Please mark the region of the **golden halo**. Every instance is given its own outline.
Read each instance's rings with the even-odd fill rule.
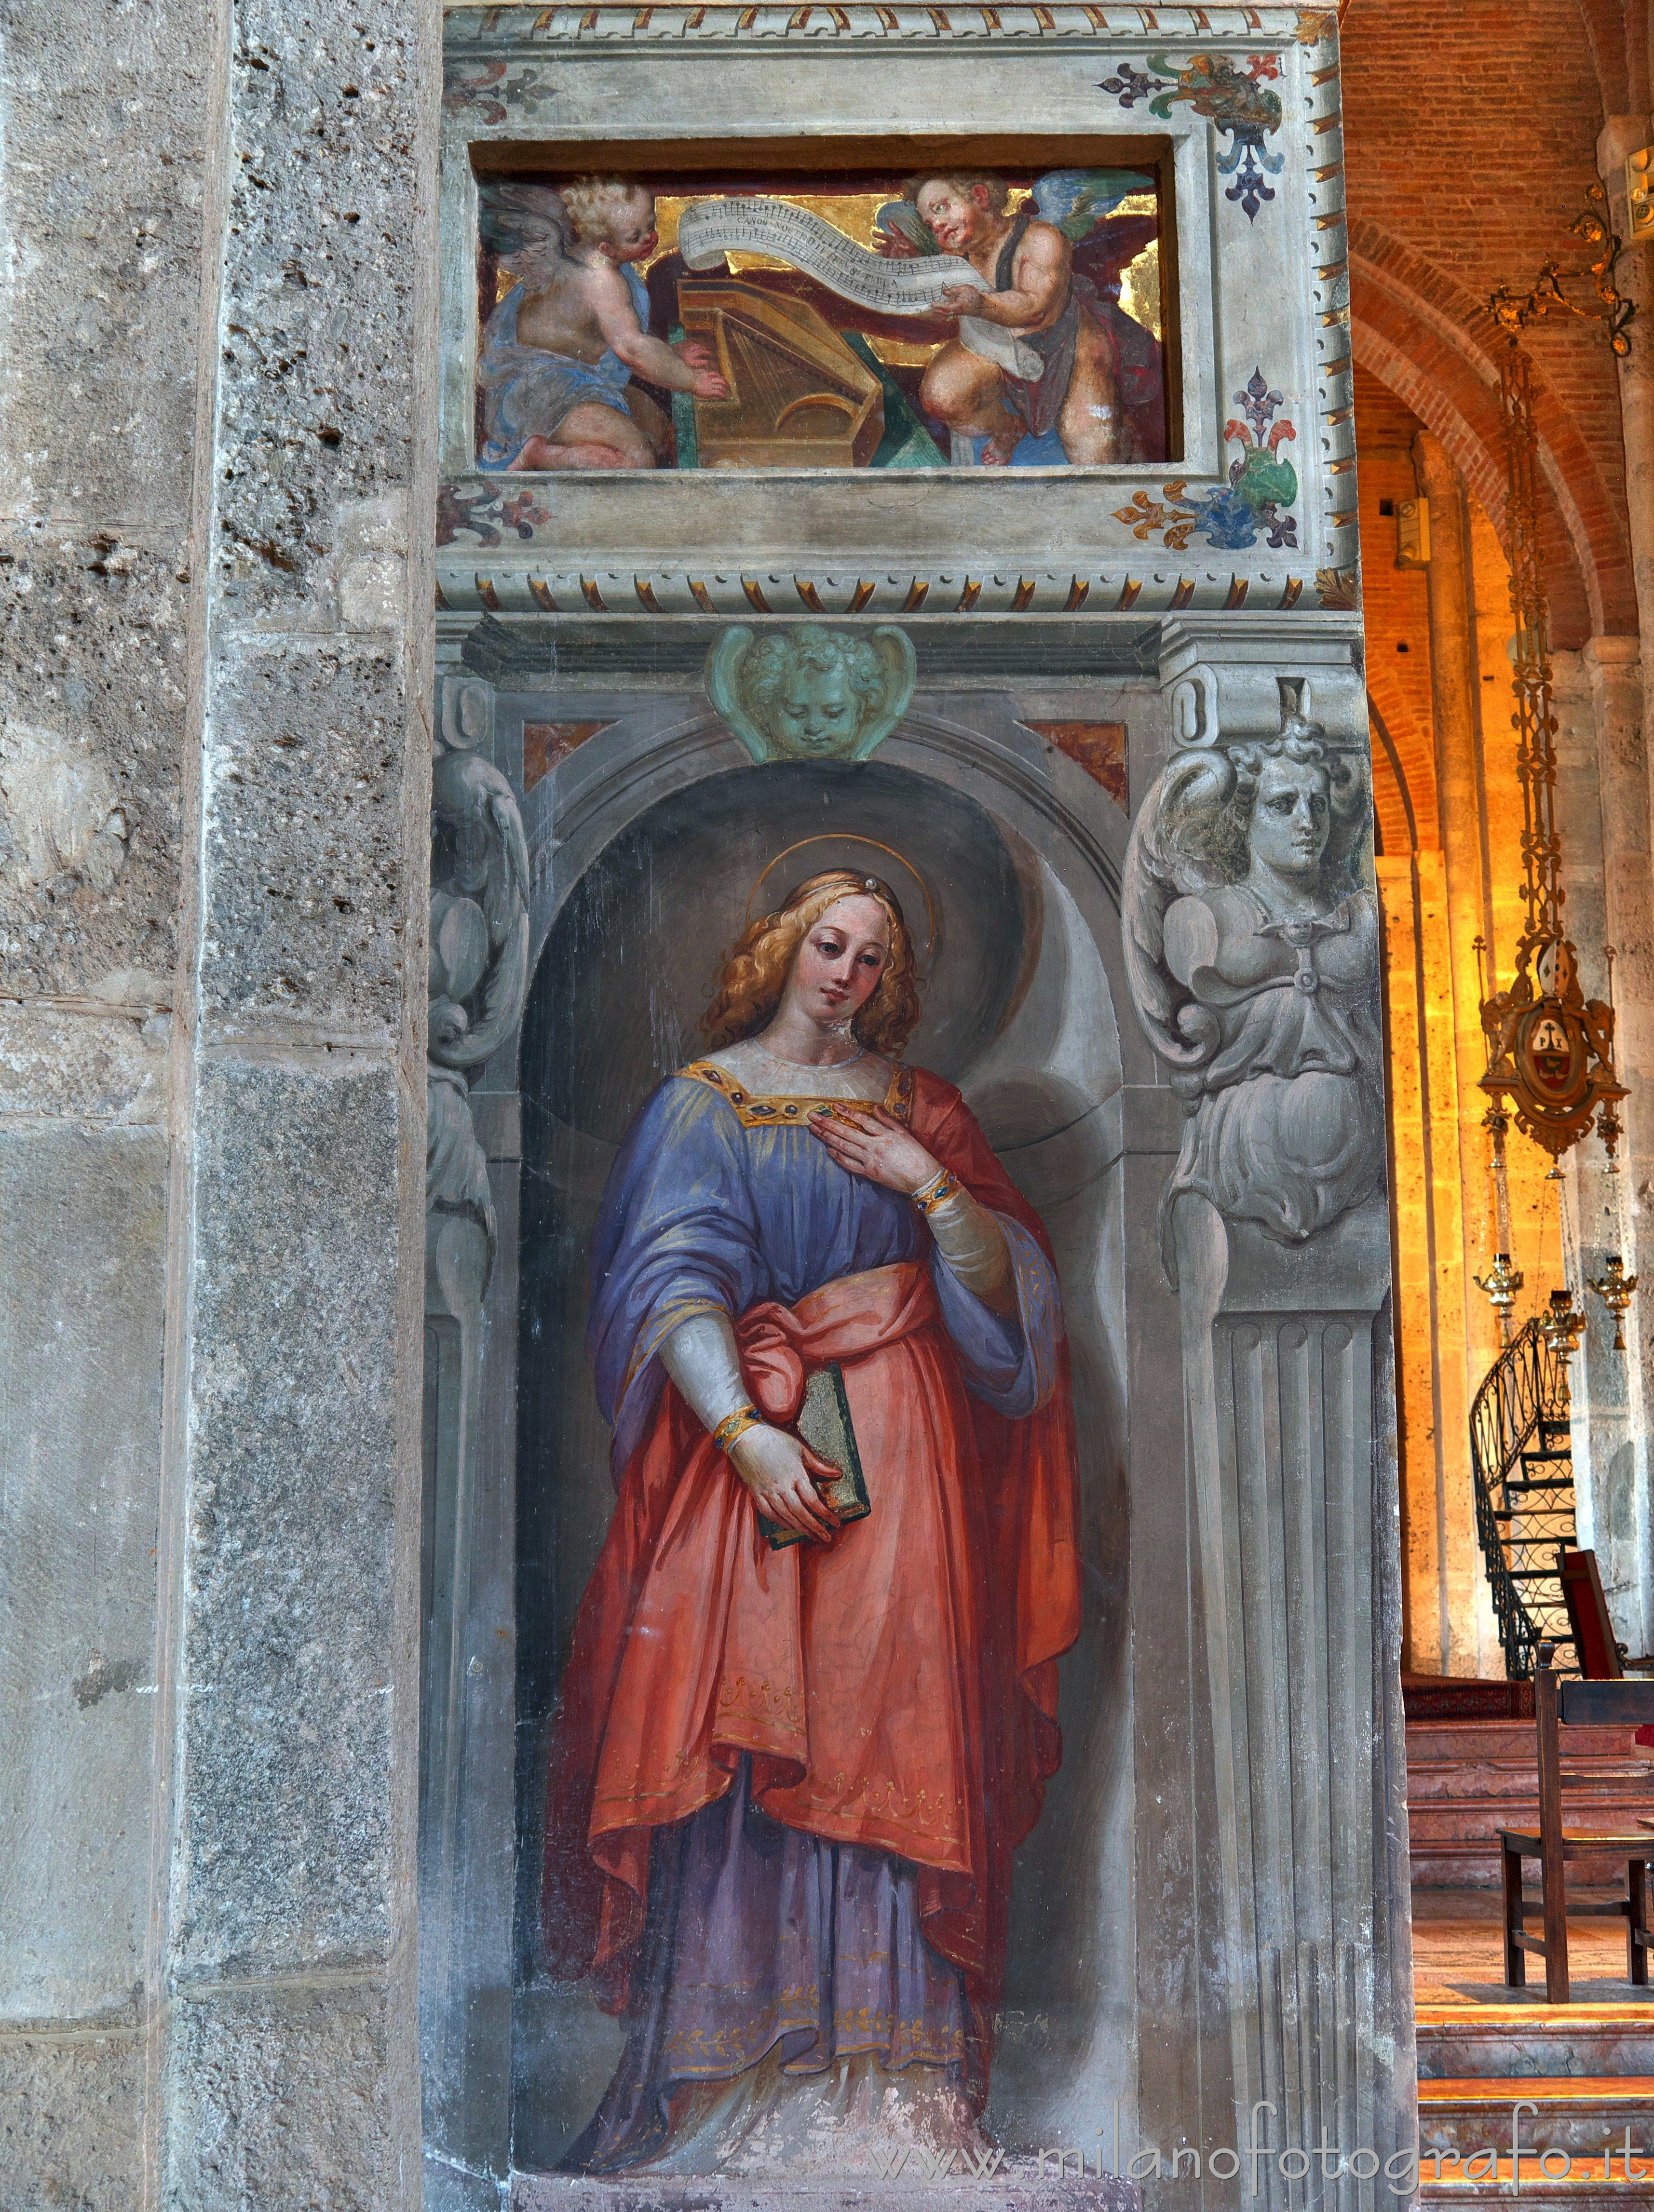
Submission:
[[[857,833],[838,832],[819,834],[794,843],[778,854],[767,866],[755,883],[747,902],[745,927],[751,926],[753,904],[768,876],[792,854],[809,846],[822,843],[857,842],[878,850],[897,861],[909,875],[924,899],[930,933],[920,965],[928,961],[937,939],[937,922],[934,907],[922,874],[898,850]]]

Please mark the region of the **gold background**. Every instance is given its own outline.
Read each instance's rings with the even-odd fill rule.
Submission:
[[[769,194],[824,218],[865,248],[873,248],[877,211],[892,198],[891,191],[807,193],[777,189]],[[1159,339],[1164,337],[1159,242],[1152,241],[1122,274],[1121,304],[1126,313]],[[654,211],[660,240],[657,255],[637,265],[645,275],[656,259],[677,249],[678,223],[684,210],[696,199],[725,195],[657,195]],[[873,337],[867,340],[877,356],[889,365],[923,366],[933,357],[941,340],[917,337],[911,342]],[[732,270],[781,270],[789,265],[770,256],[733,252],[727,257]],[[1155,215],[1158,204],[1152,193],[1139,193],[1124,198],[1115,211],[1123,215]],[[502,270],[496,273],[496,301],[503,298],[515,280]],[[1031,196],[1025,191],[1012,192],[1011,209],[1015,213]]]

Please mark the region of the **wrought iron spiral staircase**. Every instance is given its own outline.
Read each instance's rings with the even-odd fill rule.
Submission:
[[[1571,1650],[1574,1641],[1557,1569],[1557,1551],[1575,1546],[1575,1510],[1567,1362],[1546,1340],[1537,1316],[1523,1326],[1487,1375],[1472,1405],[1470,1433],[1476,1524],[1509,1679],[1532,1679],[1536,1646],[1542,1638]]]

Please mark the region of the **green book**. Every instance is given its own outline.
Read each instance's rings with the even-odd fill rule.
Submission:
[[[840,1364],[832,1362],[810,1374],[794,1429],[801,1440],[821,1458],[842,1470],[837,1480],[824,1486],[820,1493],[844,1524],[868,1516],[871,1506]],[[806,1540],[800,1534],[776,1524],[760,1514],[759,1525],[771,1548],[778,1551]]]

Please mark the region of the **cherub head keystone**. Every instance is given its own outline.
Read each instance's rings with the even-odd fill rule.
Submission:
[[[910,701],[916,678],[916,657],[911,641],[900,628],[882,625],[866,635],[802,623],[759,636],[740,625],[724,631],[708,654],[705,681],[713,704],[757,763],[827,758],[866,760],[897,726]]]

